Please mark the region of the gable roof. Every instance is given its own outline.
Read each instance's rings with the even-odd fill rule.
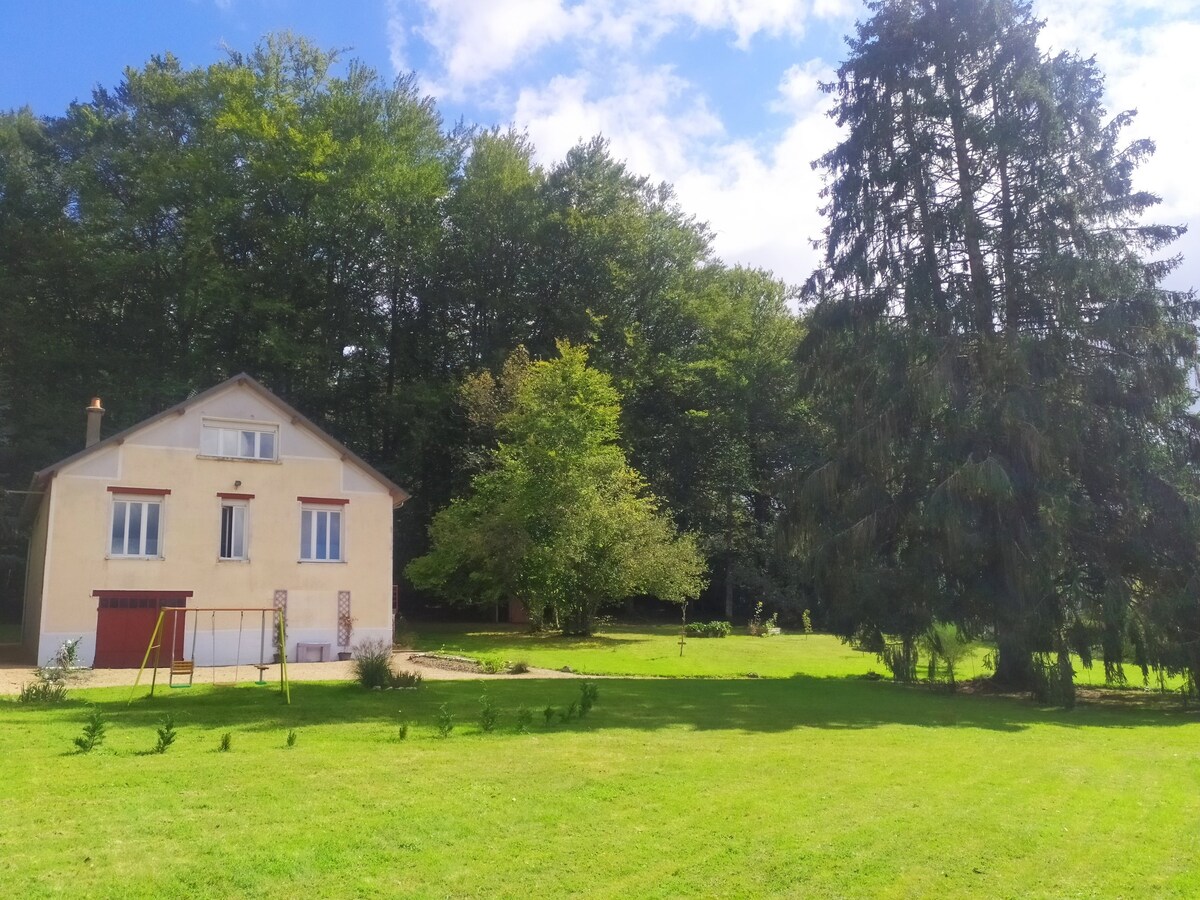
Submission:
[[[121,444],[131,435],[169,416],[181,414],[190,407],[233,386],[244,386],[291,418],[292,424],[301,424],[342,458],[353,463],[386,488],[393,497],[393,505],[398,508],[412,496],[409,492],[389,479],[294,408],[246,373],[241,373],[158,413],[120,432],[114,434],[35,473],[33,478],[34,484],[43,485],[62,468],[104,448]]]

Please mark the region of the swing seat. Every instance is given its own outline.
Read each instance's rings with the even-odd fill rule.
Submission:
[[[257,669],[259,674],[258,679],[254,684],[261,685],[266,685],[265,676],[266,671],[270,668],[270,664],[251,664],[253,668]]]
[[[170,676],[170,687],[190,687],[194,672],[194,660],[174,660],[171,665]],[[188,684],[176,684],[175,681],[176,676],[186,676],[188,677]]]

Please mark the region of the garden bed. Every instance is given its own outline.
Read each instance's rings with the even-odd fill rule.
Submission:
[[[428,653],[415,653],[408,656],[408,660],[423,666],[450,671],[462,672],[474,674],[489,674],[483,665],[476,660],[467,657]]]

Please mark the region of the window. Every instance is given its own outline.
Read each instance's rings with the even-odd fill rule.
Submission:
[[[277,428],[250,428],[238,426],[233,424],[221,425],[205,423],[202,427],[201,446],[201,455],[241,459],[272,460],[277,459]]]
[[[246,560],[246,528],[247,506],[245,502],[224,500],[221,507],[219,558],[223,560]]]
[[[342,561],[342,507],[323,507],[306,505],[302,507],[300,560],[305,561]]]
[[[162,503],[160,499],[146,500],[115,496],[112,505],[112,520],[109,555],[116,557],[160,557],[161,535],[161,511]]]

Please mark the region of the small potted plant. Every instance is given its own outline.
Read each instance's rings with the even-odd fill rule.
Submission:
[[[338,657],[339,661],[347,661],[351,659],[352,655],[350,648],[351,641],[355,620],[349,613],[341,613],[338,618],[338,638],[339,648]]]

